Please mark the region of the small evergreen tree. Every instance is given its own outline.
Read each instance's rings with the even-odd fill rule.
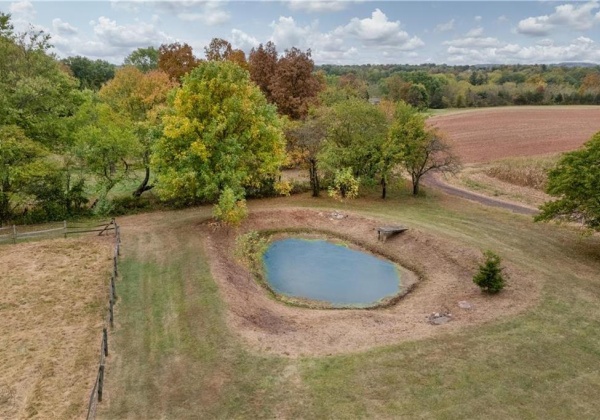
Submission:
[[[473,278],[474,283],[478,285],[484,292],[491,293],[497,293],[504,288],[505,283],[500,265],[501,260],[499,256],[489,250],[484,252],[485,260],[484,264],[480,265],[478,273]]]

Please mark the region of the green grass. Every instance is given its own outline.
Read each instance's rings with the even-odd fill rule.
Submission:
[[[255,354],[244,348],[224,323],[225,308],[209,272],[201,241],[189,227],[210,215],[210,207],[137,216],[136,223],[152,226],[146,231],[128,228],[124,218],[122,278],[119,283],[118,325],[114,337],[116,353],[108,368],[107,392],[109,396],[100,413],[102,418],[343,418],[595,418],[600,411],[600,285],[600,237],[581,237],[573,228],[534,224],[530,218],[435,194],[414,198],[401,191],[392,191],[388,201],[378,200],[374,195],[343,204],[326,199],[313,199],[306,195],[250,202],[250,208],[302,206],[356,211],[428,231],[473,247],[494,250],[504,259],[543,279],[544,284],[539,304],[523,314],[432,339],[408,342],[350,355],[293,359]]]

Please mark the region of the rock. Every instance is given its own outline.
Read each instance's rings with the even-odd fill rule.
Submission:
[[[436,317],[430,320],[430,324],[431,323],[435,325],[441,325],[449,322],[452,319],[448,316],[438,316],[440,317]]]
[[[461,309],[472,309],[473,305],[466,301],[460,301],[459,300],[458,305]]]

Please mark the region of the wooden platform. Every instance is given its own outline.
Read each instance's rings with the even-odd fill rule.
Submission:
[[[409,229],[403,226],[383,226],[378,228],[377,227],[378,236],[378,240],[383,241],[387,240],[388,237],[401,233]]]

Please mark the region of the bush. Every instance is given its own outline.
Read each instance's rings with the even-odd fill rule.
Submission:
[[[357,197],[358,193],[360,180],[353,176],[351,168],[344,168],[335,172],[333,184],[328,191],[329,196],[335,199],[342,201],[346,199],[352,199]]]
[[[269,239],[261,235],[257,231],[252,231],[248,233],[240,236],[236,240],[236,244],[234,253],[237,258],[247,266],[250,271],[256,275],[260,274],[262,271],[262,257],[269,245]]]
[[[473,278],[473,282],[476,284],[485,292],[494,294],[499,292],[504,288],[505,282],[502,273],[503,268],[500,267],[501,258],[490,250],[484,252],[485,260],[484,264],[480,265],[478,273]]]
[[[228,187],[226,187],[221,194],[218,202],[214,207],[213,214],[216,219],[226,224],[236,226],[240,224],[247,216],[247,212],[246,201],[243,199],[239,200],[232,189]]]

